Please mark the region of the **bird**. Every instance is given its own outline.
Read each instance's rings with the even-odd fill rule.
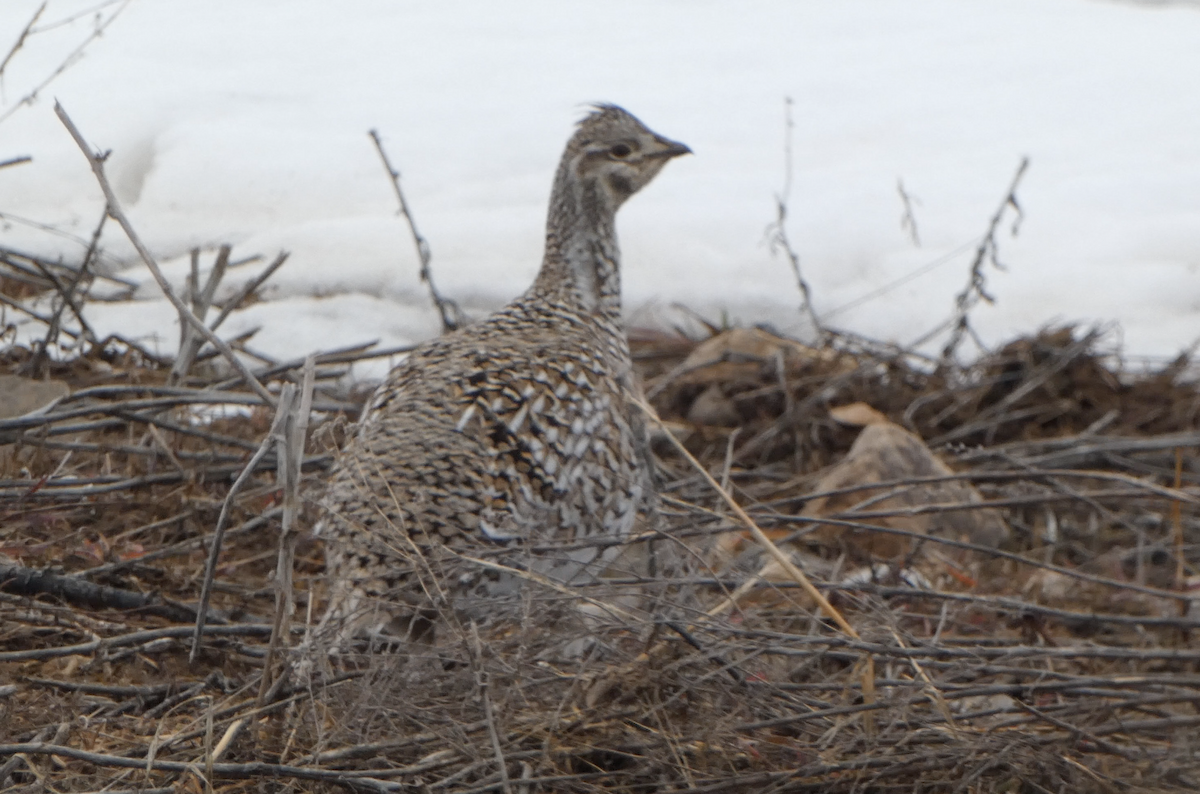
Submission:
[[[475,618],[521,587],[522,578],[504,571],[519,569],[564,585],[593,580],[638,522],[658,515],[655,477],[622,318],[619,250],[615,228],[616,211],[660,172],[669,160],[692,152],[686,145],[657,134],[619,105],[594,104],[570,137],[555,173],[547,217],[544,254],[536,279],[525,293],[492,315],[416,346],[376,389],[333,466],[314,534],[324,541],[330,603],[310,636],[334,654],[361,632],[404,634],[420,616],[448,608]],[[499,566],[478,564],[489,553]]]

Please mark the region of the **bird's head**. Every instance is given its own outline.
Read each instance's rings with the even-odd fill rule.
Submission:
[[[574,177],[583,182],[595,182],[611,198],[613,210],[651,181],[669,159],[692,152],[686,145],[663,137],[650,130],[631,114],[618,106],[606,104],[595,106],[594,110],[580,122],[565,151],[562,167],[572,170]]]

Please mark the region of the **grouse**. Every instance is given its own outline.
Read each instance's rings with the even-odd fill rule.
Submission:
[[[491,316],[415,347],[376,390],[334,467],[316,532],[325,542],[331,601],[315,632],[335,647],[360,630],[378,631],[431,607],[486,612],[489,602],[514,591],[513,567],[565,584],[592,580],[641,517],[651,517],[658,507],[650,459],[638,408],[629,347],[622,325],[619,253],[614,224],[617,209],[658,174],[669,159],[691,152],[687,146],[658,135],[621,107],[600,104],[577,125],[558,166],[550,199],[543,261],[537,278],[525,294]],[[488,554],[504,568],[479,564]]]

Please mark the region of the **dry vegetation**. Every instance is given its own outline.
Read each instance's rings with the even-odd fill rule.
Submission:
[[[1200,397],[1183,361],[1137,377],[1115,371],[1095,336],[1062,329],[1019,340],[965,370],[937,370],[908,356],[837,337],[821,352],[758,332],[725,333],[704,344],[672,333],[634,334],[635,354],[651,400],[667,424],[769,535],[795,555],[852,626],[857,638],[837,629],[786,576],[770,576],[722,609],[726,596],[758,571],[764,559],[719,497],[662,436],[658,440],[672,548],[652,605],[599,612],[582,653],[566,649],[578,623],[556,606],[573,595],[530,584],[524,620],[476,629],[447,616],[434,641],[346,662],[332,678],[297,683],[280,660],[262,684],[277,590],[273,581],[282,497],[271,452],[232,503],[204,638],[195,663],[187,660],[207,548],[231,483],[266,436],[273,415],[247,390],[235,390],[205,354],[186,382],[168,386],[169,365],[114,339],[62,364],[46,358],[38,366],[73,389],[46,414],[0,420],[0,560],[0,783],[5,791],[191,790],[636,791],[1192,791],[1200,780],[1195,728],[1200,722],[1200,653],[1191,639],[1200,621],[1185,592],[1200,533]],[[903,478],[840,500],[821,523],[810,515],[822,469],[844,458],[859,431],[832,419],[829,407],[864,401],[932,443],[985,501],[897,506],[894,496],[938,478]],[[311,500],[354,401],[335,380],[350,352],[318,359],[314,422],[304,463],[304,496]],[[296,555],[291,646],[299,642],[311,594],[319,610],[321,550],[303,538]],[[997,509],[1013,531],[997,550],[944,531],[943,516]],[[28,372],[36,353],[9,346],[1,361],[5,373]],[[300,382],[299,362],[256,372],[265,383]],[[881,532],[900,537],[885,560],[865,539]],[[847,579],[872,554],[895,570]],[[629,577],[580,592],[604,603]],[[237,405],[243,414],[199,420],[199,409]]]

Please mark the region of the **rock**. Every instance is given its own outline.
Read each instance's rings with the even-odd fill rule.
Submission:
[[[677,381],[681,384],[714,384],[756,378],[764,365],[781,360],[787,371],[796,371],[812,365],[821,365],[823,370],[851,371],[858,363],[849,355],[830,349],[817,349],[792,340],[777,336],[759,328],[733,328],[707,339],[691,352],[681,366],[684,372]]]
[[[719,384],[713,383],[708,386],[693,402],[688,411],[687,417],[688,421],[697,424],[724,427],[736,427],[742,423],[742,419],[733,400],[725,395]]]
[[[47,410],[64,396],[70,393],[70,389],[65,382],[56,380],[35,380],[14,375],[0,374],[0,419],[7,419]]]
[[[996,548],[1012,534],[1000,513],[993,509],[961,509],[936,512],[916,512],[927,505],[982,502],[982,496],[970,483],[959,480],[940,482],[855,490],[847,493],[815,498],[807,503],[801,515],[817,517],[858,512],[866,513],[897,511],[897,515],[862,519],[866,523],[922,534],[933,534]],[[827,471],[813,488],[816,494],[884,482],[954,475],[953,471],[930,451],[920,438],[886,419],[882,414],[860,403],[831,410],[832,417],[844,423],[866,425],[845,458]],[[900,559],[911,551],[914,539],[865,529],[822,524],[816,535],[826,542],[840,544],[856,559]],[[840,516],[852,520],[853,515]]]

